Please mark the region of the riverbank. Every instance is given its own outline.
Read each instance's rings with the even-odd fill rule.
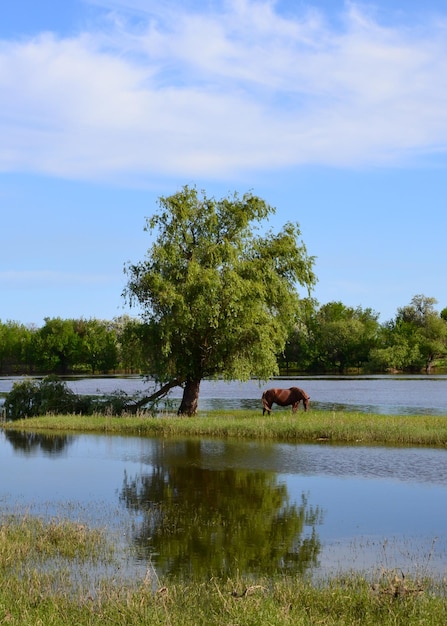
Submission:
[[[169,624],[173,626],[229,626],[236,623],[242,626],[258,626],[262,624],[277,626],[306,625],[346,626],[356,624],[367,626],[404,624],[408,626],[444,623],[447,605],[445,582],[407,579],[402,572],[382,570],[371,577],[353,574],[313,584],[305,578],[294,576],[257,580],[222,580],[217,577],[202,582],[160,581],[150,575],[150,570],[142,580],[125,579],[115,557],[110,539],[106,534],[72,522],[52,520],[44,522],[28,516],[21,518],[12,516],[0,519],[0,623],[21,626],[73,624],[79,626],[153,624]]]
[[[121,417],[105,416],[53,415],[2,423],[1,428],[51,433],[100,433],[162,437],[208,437],[267,440],[296,443],[326,443],[336,444],[447,447],[447,416],[407,415],[388,415],[334,411],[314,411],[293,413],[289,410],[277,410],[270,416],[262,416],[259,411],[247,410],[203,412],[192,418],[179,417],[168,413],[163,413],[157,416],[136,416]]]

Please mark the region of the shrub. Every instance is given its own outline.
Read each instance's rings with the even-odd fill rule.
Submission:
[[[6,395],[4,407],[6,419],[15,420],[50,414],[71,414],[90,415],[94,414],[121,415],[130,411],[138,398],[138,394],[134,397],[127,394],[123,391],[116,391],[108,395],[96,396],[78,395],[68,388],[67,384],[56,376],[52,375],[39,380],[29,379],[15,383],[11,391]]]
[[[71,413],[76,412],[76,406],[79,398],[67,387],[66,383],[54,376],[49,376],[39,381],[28,379],[14,384],[12,390],[6,395],[4,407],[7,419],[14,420],[52,413]]]

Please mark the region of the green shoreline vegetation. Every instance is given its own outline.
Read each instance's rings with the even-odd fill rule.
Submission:
[[[444,623],[447,605],[445,581],[406,578],[401,572],[379,571],[373,578],[356,573],[348,574],[315,583],[304,577],[289,575],[272,579],[252,580],[211,578],[203,582],[159,581],[148,573],[137,580],[124,577],[115,556],[111,539],[105,532],[89,529],[80,523],[11,515],[0,517],[0,623],[15,626],[59,626],[63,625],[92,626],[110,624],[117,626],[168,624],[172,626],[233,626],[286,625],[367,626],[403,624],[407,626]]]
[[[50,415],[7,422],[2,423],[2,428],[23,431],[70,433],[101,433],[159,437],[205,437],[250,439],[304,443],[320,443],[325,442],[335,444],[447,447],[447,416],[417,415],[390,415],[337,411],[313,411],[293,413],[289,410],[275,409],[270,416],[263,416],[260,410],[235,410],[199,412],[195,417],[181,417],[168,413],[161,413],[156,416],[114,416]]]
[[[0,515],[0,623],[31,626],[68,624],[77,626],[155,624],[168,624],[172,626],[231,626],[288,625],[365,626],[405,624],[409,626],[425,624],[436,625],[444,622],[447,605],[447,581],[428,578],[412,578],[399,571],[347,572],[321,581],[291,574],[267,579],[243,579],[231,580],[214,577],[203,581],[159,580],[149,573],[145,576],[131,578],[123,573],[112,537],[105,531],[63,519],[41,519],[26,513],[4,514]],[[447,416],[396,416],[310,410],[293,415],[290,410],[277,410],[270,416],[262,416],[259,411],[205,411],[192,419],[163,413],[156,417],[136,416],[131,417],[55,415],[3,423],[1,428],[55,434],[76,432],[166,437],[209,437],[334,444],[444,447],[447,443]]]

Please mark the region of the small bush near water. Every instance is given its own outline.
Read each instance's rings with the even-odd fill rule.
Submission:
[[[316,625],[339,626],[438,625],[444,623],[447,606],[445,583],[406,580],[402,574],[381,572],[375,581],[357,574],[314,584],[298,576],[254,581],[212,579],[200,582],[161,582],[148,574],[137,580],[124,579],[118,564],[110,575],[101,575],[114,561],[113,551],[105,534],[76,523],[56,520],[44,521],[31,517],[10,516],[0,519],[0,623],[15,626],[103,626],[108,623],[117,626],[143,625],[202,626],[283,626]],[[91,576],[95,566],[99,575]]]
[[[4,406],[5,417],[9,420],[24,419],[41,415],[61,413],[83,415],[101,414],[120,415],[125,411],[131,399],[125,392],[120,391],[107,395],[98,396],[78,395],[69,389],[66,383],[55,376],[49,376],[40,380],[28,379],[14,384],[13,388],[6,396]]]

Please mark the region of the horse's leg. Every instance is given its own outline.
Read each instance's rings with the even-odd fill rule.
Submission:
[[[295,413],[296,413],[299,405],[299,401],[297,402],[295,402],[292,407],[292,412]]]

